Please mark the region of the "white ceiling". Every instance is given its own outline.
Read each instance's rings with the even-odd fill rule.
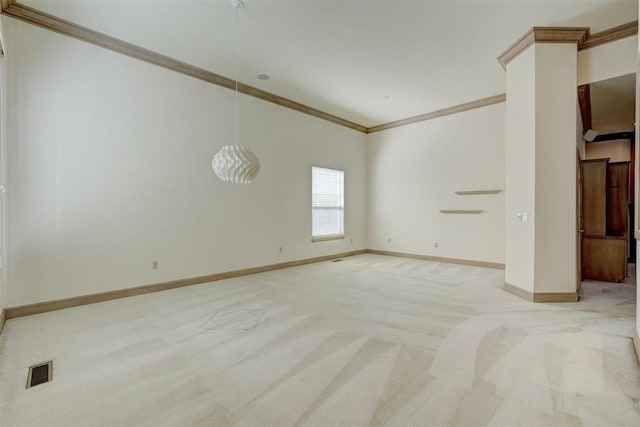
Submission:
[[[444,1],[426,0],[344,1],[334,0],[245,0],[246,7],[240,10],[239,24],[240,81],[366,126],[374,126],[506,92],[504,72],[495,57],[532,26],[588,26],[595,32],[638,19],[638,0],[497,0],[452,0]],[[234,78],[234,36],[235,10],[228,0],[18,0],[23,4],[228,77]],[[264,82],[256,78],[261,72],[272,78]]]

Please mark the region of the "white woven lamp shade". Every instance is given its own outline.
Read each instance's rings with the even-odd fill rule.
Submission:
[[[225,145],[214,156],[212,162],[212,167],[217,176],[224,182],[244,184],[250,183],[258,174],[260,170],[260,162],[254,153],[248,148],[236,145]]]

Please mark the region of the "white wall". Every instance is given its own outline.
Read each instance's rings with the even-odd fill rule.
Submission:
[[[535,178],[535,68],[535,49],[530,47],[507,64],[506,81],[507,94],[506,111],[506,217],[505,221],[506,235],[506,259],[505,282],[534,293],[534,248]],[[516,215],[525,211],[530,217],[528,222],[518,221]]]
[[[243,95],[240,100],[240,142],[252,148],[262,162],[262,171],[254,183],[245,186],[220,183],[210,168],[211,157],[224,144],[233,143],[233,92],[11,19],[3,19],[9,76],[8,159],[8,284],[7,307],[348,251],[365,248],[365,136],[360,133]],[[346,170],[346,240],[311,244],[310,172],[312,163]],[[151,269],[153,260],[160,262],[157,270]]]
[[[638,36],[625,38],[578,52],[577,60],[578,62],[578,76],[577,81],[578,85],[586,84],[604,80],[636,72],[636,60],[638,49]]]
[[[504,152],[504,103],[370,134],[367,143],[368,219],[368,248],[398,252],[499,263],[504,263]],[[498,195],[457,196],[455,190],[501,189]],[[439,209],[481,209],[484,213],[476,215],[448,215],[440,213]]]
[[[600,143],[592,143],[586,144],[586,159],[610,158],[610,163],[619,162],[630,161],[630,140],[614,140]]]

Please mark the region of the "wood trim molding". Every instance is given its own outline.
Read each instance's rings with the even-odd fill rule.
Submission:
[[[508,63],[534,43],[575,43],[579,46],[586,40],[589,34],[589,28],[585,27],[533,27],[496,58],[505,69]]]
[[[622,39],[623,38],[634,36],[638,34],[638,20],[637,20],[605,30],[601,32],[590,34],[586,41],[583,42],[578,48],[578,50],[584,50]]]
[[[3,11],[13,4],[15,4],[15,0],[0,0],[0,9]]]
[[[345,239],[345,235],[330,235],[332,236],[312,237],[310,242],[315,243],[324,242],[337,240],[341,240]]]
[[[579,302],[579,295],[577,291],[576,292],[556,293],[534,293],[534,298],[533,302],[545,303],[566,302]]]
[[[505,282],[503,286],[503,289],[508,292],[528,301],[533,302],[533,293],[513,285],[509,283]]]
[[[189,76],[206,82],[230,89],[235,89],[235,81],[215,73],[208,71],[141,47],[73,23],[16,2],[15,0],[0,0],[2,7],[2,14],[91,44]],[[428,113],[371,127],[364,126],[314,108],[260,89],[239,82],[238,87],[238,92],[251,96],[358,131],[367,134],[422,121],[429,120],[495,104],[505,102],[506,94],[497,95],[446,108]]]
[[[371,249],[367,249],[366,253],[389,256],[390,256],[438,262],[480,267],[491,268],[505,270],[505,264],[497,263],[480,261],[461,259],[441,257],[432,256],[399,252],[381,250]]]
[[[584,85],[578,86],[578,99],[583,126],[583,133],[592,128],[592,114],[591,103],[590,84],[586,84]]]
[[[480,214],[484,211],[480,210],[461,210],[443,209],[438,210],[443,214]]]
[[[640,337],[639,332],[637,328],[634,328],[632,339],[638,361],[640,364]]]
[[[1,13],[7,16],[116,52],[213,84],[234,90],[236,81],[207,70],[183,62],[76,24],[19,3],[14,0],[0,0]],[[405,125],[437,118],[499,103],[506,101],[506,94],[497,95],[392,122],[369,127],[364,126],[314,108],[243,83],[238,83],[238,89],[241,93],[367,134]],[[638,34],[638,20],[590,35],[587,27],[533,27],[497,58],[505,68],[508,62],[533,43],[577,43],[580,50],[586,49]]]
[[[564,293],[533,293],[511,284],[505,282],[503,286],[504,290],[528,301],[538,303],[570,302],[576,302],[580,299],[577,291]]]
[[[505,270],[505,264],[489,262],[424,255],[372,249],[366,249],[275,264],[196,277],[140,286],[132,288],[80,296],[7,308],[0,310],[0,334],[6,320],[68,308],[161,291],[253,274],[341,258],[358,255],[366,253],[430,261],[481,267]],[[532,293],[505,282],[503,289],[526,300],[533,302],[578,302],[578,292],[562,293]],[[640,356],[640,340],[635,331],[634,343],[637,351]]]
[[[202,276],[159,283],[118,290],[80,296],[7,308],[3,312],[8,320],[10,319],[57,310],[78,306],[96,303],[122,298],[167,290],[177,288],[259,273],[308,264],[357,255],[365,253],[365,250],[354,251],[293,261],[225,272]]]
[[[371,133],[378,132],[393,128],[410,124],[434,119],[475,109],[484,107],[504,102],[506,101],[506,94],[502,94],[496,95],[442,109],[412,117],[379,125],[368,128],[366,133]]]
[[[588,49],[628,37],[634,36],[638,34],[638,20],[637,20],[596,33],[590,34],[590,29],[587,27],[534,27],[522,36],[501,54],[496,58],[506,70],[506,65],[514,58],[534,43],[576,43],[578,51]]]
[[[234,90],[236,81],[207,70],[185,63],[155,52],[76,24],[27,6],[17,3],[13,0],[2,0],[2,14],[91,44],[143,61],[213,84]],[[262,90],[239,82],[238,87],[239,92],[287,108],[325,120],[363,133],[367,133],[366,127],[339,117],[289,99]],[[8,3],[6,8],[4,2]]]
[[[456,196],[457,195],[463,196],[474,195],[488,195],[497,194],[501,192],[501,190],[497,189],[494,190],[473,190],[455,191]]]

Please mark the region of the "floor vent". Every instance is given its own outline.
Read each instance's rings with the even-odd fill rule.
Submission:
[[[344,260],[341,259],[336,259],[331,261],[335,263],[336,262],[340,262]]]
[[[27,382],[27,388],[28,388],[51,381],[52,379],[52,361],[46,362],[29,367]]]

